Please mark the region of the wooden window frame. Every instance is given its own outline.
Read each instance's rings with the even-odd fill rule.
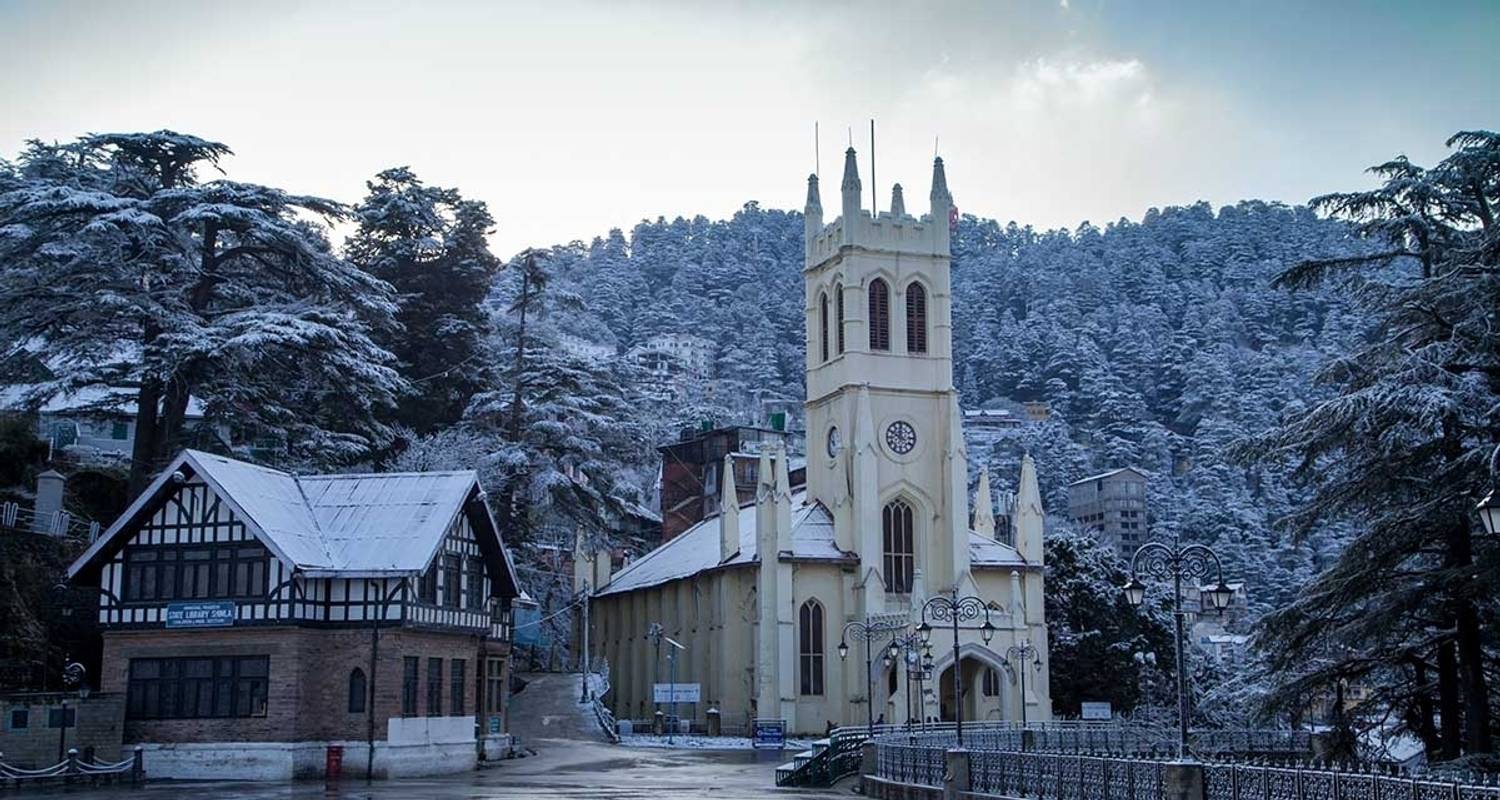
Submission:
[[[427,678],[426,717],[439,717],[444,715],[443,710],[444,701],[443,688],[443,657],[428,657],[427,662]]]
[[[870,282],[867,292],[868,298],[869,346],[872,351],[888,352],[891,348],[890,321],[890,285],[882,278],[875,278]]]
[[[902,498],[898,498],[886,504],[882,511],[882,563],[887,593],[896,594],[911,594],[915,570],[914,525],[915,512],[911,504]]]
[[[845,316],[843,286],[837,283],[834,288],[835,300],[836,353],[842,355],[845,351],[845,332],[844,328]]]
[[[264,717],[268,715],[270,678],[269,655],[232,655],[129,659],[127,667],[126,720],[237,718]]]
[[[829,301],[826,293],[820,293],[819,298],[818,320],[820,349],[820,362],[826,362],[830,359],[829,336]]]
[[[454,716],[464,716],[466,704],[465,692],[467,684],[467,659],[455,658],[450,660],[449,696],[449,705],[448,714]]]
[[[799,694],[805,696],[821,696],[825,694],[825,651],[826,629],[824,607],[817,599],[809,599],[800,606],[798,626],[799,660]]]
[[[420,664],[420,658],[416,656],[405,656],[403,661],[402,706],[401,713],[403,717],[418,717],[417,699]]]
[[[362,668],[356,667],[351,670],[348,682],[348,699],[347,711],[351,714],[362,714],[366,712],[369,703],[367,678]]]
[[[914,281],[907,286],[905,299],[906,313],[906,342],[907,352],[913,354],[926,354],[928,350],[928,336],[927,332],[928,314],[927,291],[919,281]]]

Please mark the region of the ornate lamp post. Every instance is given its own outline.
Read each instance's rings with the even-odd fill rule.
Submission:
[[[954,704],[957,746],[962,749],[963,743],[962,680],[961,669],[959,633],[961,629],[960,622],[978,619],[982,615],[985,623],[978,627],[984,643],[988,645],[997,629],[990,621],[988,605],[978,596],[958,597],[956,587],[951,596],[936,596],[927,601],[922,608],[922,621],[917,630],[924,643],[929,642],[933,628],[927,621],[929,614],[936,622],[949,622],[953,638]],[[971,626],[963,629],[976,629]]]
[[[917,633],[899,635],[893,639],[884,660],[887,667],[894,663],[905,663],[909,698],[907,727],[911,730],[914,721],[920,724],[925,723],[925,699],[923,695],[923,683],[931,666],[930,654],[924,663],[923,655],[925,651],[930,651],[930,645],[925,644]],[[915,693],[916,707],[914,713],[910,697],[913,682],[916,686]]]
[[[1487,533],[1492,536],[1500,535],[1500,487],[1488,493],[1480,502],[1476,508]]]
[[[1185,759],[1187,752],[1188,714],[1185,680],[1184,631],[1185,614],[1182,608],[1182,584],[1184,578],[1199,580],[1212,574],[1215,585],[1202,593],[1220,614],[1232,602],[1234,591],[1224,583],[1220,559],[1214,551],[1201,544],[1182,545],[1175,538],[1171,545],[1158,542],[1149,542],[1138,549],[1132,559],[1131,579],[1122,587],[1127,601],[1136,608],[1144,602],[1146,589],[1139,576],[1173,580],[1173,611],[1175,623],[1175,637],[1178,714],[1179,718],[1178,759]]]
[[[1006,652],[1007,661],[1014,658],[1017,662],[1017,673],[1019,681],[1021,720],[1024,729],[1026,723],[1026,702],[1025,677],[1029,660],[1032,669],[1040,670],[1041,664],[1039,652],[1029,639],[1024,639],[1020,643],[1009,647]]]
[[[873,684],[871,675],[873,662],[873,644],[887,637],[894,637],[896,633],[905,627],[904,623],[867,618],[863,621],[857,620],[847,623],[841,633],[841,639],[837,649],[841,660],[846,660],[849,649],[847,641],[850,637],[865,643],[865,672],[867,711],[867,735],[873,736]]]

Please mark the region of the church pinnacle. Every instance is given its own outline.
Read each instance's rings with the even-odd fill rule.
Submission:
[[[940,204],[951,204],[952,198],[947,185],[943,161],[941,157],[937,157],[934,161],[932,183],[930,199],[934,206]]]

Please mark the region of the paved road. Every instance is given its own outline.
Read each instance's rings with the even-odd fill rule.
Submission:
[[[578,704],[581,686],[579,674],[527,674],[520,677],[528,682],[524,689],[510,698],[510,729],[522,745],[540,751],[548,740],[604,742],[604,737],[589,707]]]
[[[188,783],[156,782],[135,791],[127,788],[70,791],[67,800],[277,800],[281,798],[337,800],[559,800],[575,798],[593,800],[686,800],[706,797],[725,800],[747,800],[770,797],[803,798],[851,798],[847,790],[780,790],[773,788],[774,765],[788,756],[745,751],[717,752],[627,748],[604,743],[552,740],[537,756],[506,761],[483,771],[439,778],[378,781],[368,786],[359,780],[346,781],[339,787],[327,787],[319,781],[284,784]]]
[[[577,676],[541,675],[513,698],[512,730],[538,755],[504,761],[480,771],[438,778],[379,781],[368,785],[360,780],[347,780],[338,786],[325,786],[321,780],[291,784],[187,783],[156,782],[137,790],[125,788],[71,791],[68,800],[207,800],[276,800],[282,798],[337,800],[558,800],[576,798],[592,800],[684,800],[708,797],[725,800],[747,800],[770,797],[805,798],[850,798],[848,790],[775,790],[774,766],[790,757],[790,753],[758,753],[751,751],[695,751],[620,747],[604,742],[594,723],[577,707]]]

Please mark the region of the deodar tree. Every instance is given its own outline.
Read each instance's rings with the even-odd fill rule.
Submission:
[[[349,259],[374,276],[391,284],[397,292],[399,328],[376,331],[376,341],[398,357],[401,371],[413,383],[414,391],[402,397],[395,418],[421,435],[458,422],[471,396],[483,386],[490,359],[482,344],[490,326],[483,303],[501,263],[490,251],[486,238],[495,225],[485,203],[463,198],[457,190],[426,185],[406,166],[381,171],[368,185],[369,195],[352,212],[359,225],[344,247]]]
[[[181,443],[190,395],[204,401],[210,416],[230,422],[245,435],[276,439],[295,460],[336,461],[358,457],[388,437],[374,412],[392,404],[404,387],[388,353],[370,339],[371,326],[391,326],[394,309],[391,287],[333,254],[317,221],[341,219],[346,211],[335,202],[230,180],[199,181],[199,172],[231,153],[226,145],[170,131],[89,135],[65,146],[30,142],[0,195],[0,342],[8,353],[21,346],[43,354],[53,373],[38,395],[88,386],[130,387],[137,402],[130,485],[138,489]]]
[[[1361,235],[1380,246],[1368,255],[1305,261],[1284,273],[1278,283],[1295,288],[1336,281],[1381,322],[1363,347],[1331,362],[1320,377],[1336,394],[1291,417],[1244,448],[1250,456],[1290,460],[1315,491],[1310,503],[1286,521],[1305,535],[1337,519],[1354,519],[1361,530],[1334,562],[1289,605],[1263,619],[1259,636],[1277,686],[1273,698],[1287,709],[1303,707],[1310,696],[1332,693],[1341,681],[1360,681],[1376,690],[1374,702],[1422,738],[1433,759],[1493,753],[1494,708],[1489,685],[1495,669],[1493,630],[1500,584],[1500,546],[1481,529],[1472,509],[1495,479],[1490,458],[1500,440],[1500,230],[1495,217],[1500,195],[1500,135],[1475,130],[1450,138],[1451,154],[1433,169],[1423,169],[1402,157],[1371,169],[1384,183],[1377,189],[1315,198],[1316,209],[1354,224]]]

